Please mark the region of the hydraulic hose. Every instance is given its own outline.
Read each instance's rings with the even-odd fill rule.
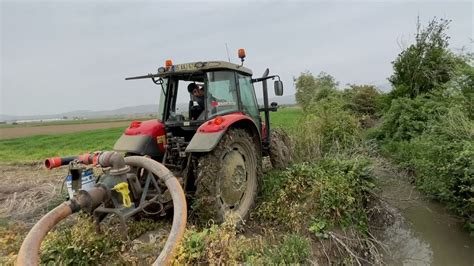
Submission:
[[[170,192],[172,198],[174,211],[172,226],[170,233],[163,249],[158,257],[152,265],[166,265],[170,264],[176,250],[184,235],[187,219],[187,206],[185,196],[181,186],[178,181],[171,172],[171,171],[161,164],[145,157],[135,156],[125,157],[126,164],[130,166],[141,167],[150,171],[161,179],[165,184]]]
[[[129,170],[125,164],[123,156],[119,153],[114,151],[107,151],[103,152],[99,152],[87,153],[77,156],[57,157],[53,157],[45,159],[44,164],[45,168],[51,169],[63,166],[68,164],[73,161],[77,161],[86,164],[90,164],[95,165],[99,164],[105,167],[113,167],[113,171],[119,174],[125,172]]]
[[[44,164],[44,165],[47,169],[51,169],[59,167],[64,165],[68,165],[71,161],[77,160],[78,156],[68,156],[66,157],[53,157],[45,159]]]

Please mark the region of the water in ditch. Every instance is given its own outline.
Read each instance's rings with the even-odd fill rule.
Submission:
[[[378,184],[381,189],[379,196],[387,203],[385,207],[388,208],[393,217],[391,223],[377,233],[378,237],[386,246],[384,260],[389,265],[474,265],[474,237],[470,237],[469,232],[462,228],[462,222],[440,204],[428,200],[419,192],[414,187],[406,178],[394,175],[392,171],[378,172]]]

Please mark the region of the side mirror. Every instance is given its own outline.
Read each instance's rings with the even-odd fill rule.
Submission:
[[[275,95],[278,96],[282,96],[283,94],[283,82],[281,80],[277,80],[275,81],[274,82],[274,87]]]

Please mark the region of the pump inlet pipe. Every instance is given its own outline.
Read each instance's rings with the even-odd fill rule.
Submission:
[[[66,165],[73,161],[85,164],[99,165],[103,167],[111,167],[111,174],[119,176],[127,173],[130,166],[143,168],[149,171],[159,178],[165,184],[169,191],[173,201],[173,206],[174,212],[171,230],[164,247],[153,265],[168,265],[173,257],[176,249],[183,237],[187,219],[187,206],[184,193],[182,188],[175,176],[164,166],[158,162],[146,157],[136,156],[132,156],[124,158],[120,153],[114,152],[96,152],[78,156],[49,158],[45,162],[45,167],[49,169]],[[95,187],[87,191],[81,190],[77,193],[75,197],[68,201],[63,203],[42,217],[33,227],[28,234],[23,242],[18,254],[17,265],[39,265],[40,262],[39,251],[41,243],[49,231],[58,223],[70,215],[81,210],[90,213],[96,208],[106,201],[110,199],[110,189],[106,184],[98,183]]]

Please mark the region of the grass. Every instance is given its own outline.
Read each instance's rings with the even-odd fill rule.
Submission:
[[[298,127],[299,122],[300,120],[303,116],[303,111],[301,108],[297,107],[284,107],[286,108],[281,108],[276,112],[274,112],[270,113],[270,116],[271,126],[282,128],[290,132],[291,132],[295,131]],[[262,117],[263,119],[263,114]]]
[[[106,129],[87,131],[57,135],[43,135],[12,139],[0,140],[0,162],[5,163],[40,161],[48,157],[74,155],[101,150],[111,150],[115,142],[123,132],[124,128],[112,128]]]
[[[246,226],[249,232],[265,231],[265,235],[257,234],[240,234],[233,221],[219,225],[213,224],[203,228],[189,221],[183,241],[174,258],[174,264],[254,264],[258,265],[275,264],[304,264],[325,259],[317,250],[337,245],[334,230],[341,228],[348,231],[356,231],[355,235],[347,234],[342,230],[342,237],[353,239],[364,239],[367,228],[367,218],[364,211],[366,190],[371,189],[370,166],[364,158],[338,158],[324,158],[317,162],[311,162],[296,164],[281,172],[273,171],[266,174],[262,180],[261,194]],[[161,239],[148,243],[121,240],[113,219],[104,228],[104,234],[93,234],[93,226],[87,219],[79,218],[79,222],[71,226],[65,224],[48,236],[43,245],[41,257],[43,263],[82,264],[106,264],[113,259],[120,264],[138,263],[151,264],[164,243]],[[20,162],[41,160],[46,157],[72,155],[95,150],[109,150],[123,131],[123,127],[102,130],[98,130],[50,136],[37,136],[0,141],[0,162]],[[295,134],[304,115],[300,108],[282,108],[271,115],[272,127],[279,127]],[[20,242],[19,235],[13,235],[14,226],[10,225],[0,232],[0,240],[11,247],[7,253],[0,254],[0,263],[12,261]],[[337,264],[346,261],[354,262],[351,253],[363,246],[356,244],[343,247],[354,251],[346,252],[339,246],[330,260]],[[132,239],[145,231],[156,230],[155,224],[141,221],[130,224],[131,232],[137,232]]]
[[[11,139],[0,140],[0,162],[5,163],[26,162],[41,161],[47,157],[75,155],[100,150],[112,150],[114,144],[123,132],[124,128],[112,128],[105,129],[86,131],[56,135],[42,135]],[[276,112],[271,114],[271,122],[273,126],[285,128],[290,131],[296,129],[299,118],[302,117],[302,110],[298,108],[283,108]]]

